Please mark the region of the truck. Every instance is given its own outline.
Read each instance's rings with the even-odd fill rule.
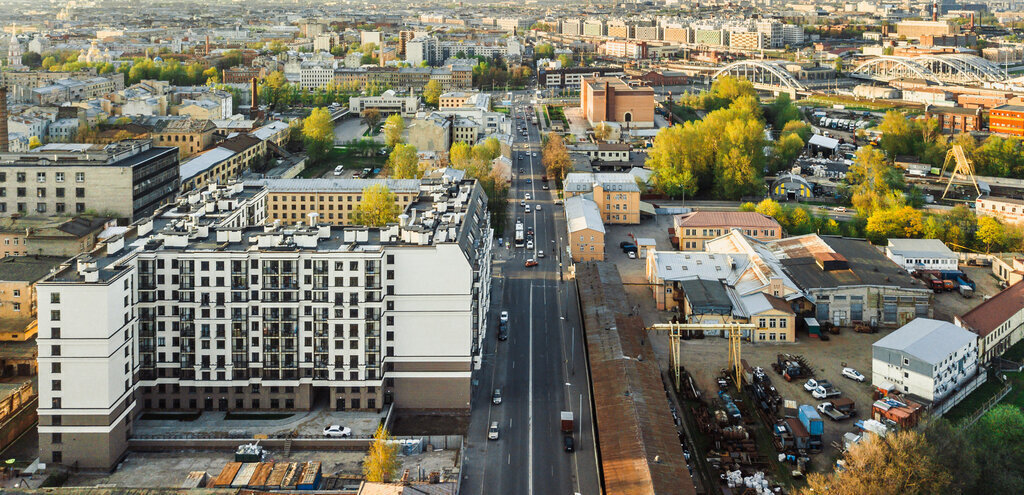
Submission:
[[[812,396],[816,399],[826,399],[834,397],[838,397],[842,394],[838,389],[831,385],[829,386],[819,386],[812,391]]]
[[[832,421],[840,421],[849,417],[849,414],[843,412],[835,408],[832,402],[822,402],[817,407],[817,411],[822,414],[829,417]]]
[[[523,247],[525,241],[524,226],[521,220],[517,220],[515,228],[515,247]]]
[[[574,417],[572,411],[561,411],[560,414],[561,425],[561,429],[562,433],[567,434],[571,434],[574,430]]]

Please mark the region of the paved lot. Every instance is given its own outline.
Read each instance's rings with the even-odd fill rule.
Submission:
[[[159,435],[186,435],[191,434],[197,437],[216,437],[243,432],[247,435],[263,434],[272,435],[296,431],[300,436],[320,436],[325,426],[337,424],[351,428],[354,436],[372,436],[384,414],[380,413],[348,411],[334,411],[326,409],[320,409],[314,411],[300,412],[288,418],[271,420],[256,420],[252,419],[236,420],[225,419],[225,412],[206,412],[194,421],[186,421],[145,419],[136,421],[134,431],[138,436]]]
[[[121,487],[144,487],[148,488],[179,487],[190,471],[205,471],[212,477],[216,476],[228,462],[234,461],[231,452],[204,451],[185,451],[187,452],[131,453],[112,474],[74,474],[64,486],[92,486],[100,484]],[[325,475],[331,474],[360,475],[364,452],[334,451],[292,451],[287,459],[275,458],[276,452],[269,452],[269,461],[303,462],[316,461],[322,462],[322,470]],[[456,451],[435,451],[411,456],[398,456],[403,468],[415,474],[420,467],[426,472],[437,471],[455,465]]]
[[[351,141],[361,139],[368,128],[359,118],[344,118],[336,124],[334,133],[335,135],[334,143],[337,145],[349,143]],[[378,135],[375,139],[382,142],[382,137]]]
[[[779,352],[804,355],[814,369],[816,376],[834,382],[844,395],[855,401],[857,410],[855,418],[837,422],[825,418],[824,451],[812,457],[812,470],[826,470],[838,451],[831,446],[833,442],[841,442],[842,434],[854,430],[853,421],[869,417],[872,402],[871,375],[871,344],[892,331],[885,331],[875,334],[858,334],[845,328],[840,335],[832,335],[831,341],[823,342],[798,333],[798,342],[786,344],[743,343],[742,355],[750,366],[766,368],[782,397],[803,404],[817,405],[820,401],[814,399],[803,388],[804,380],[788,382],[770,370]],[[666,229],[672,224],[669,216],[660,216],[656,219],[646,219],[640,225],[608,226],[606,238],[606,259],[617,264],[631,302],[648,324],[668,321],[673,313],[657,310],[645,277],[645,260],[629,259],[618,248],[619,241],[630,240],[629,235],[655,238],[658,250],[672,250]],[[685,341],[682,347],[682,363],[694,376],[701,389],[707,394],[717,390],[715,379],[729,361],[726,340],[717,338]],[[983,301],[985,296],[998,292],[997,282],[987,268],[966,266],[966,272],[978,285],[978,294],[968,300],[953,292],[937,294],[934,307],[935,318],[951,321],[954,315],[962,314]],[[660,364],[668,369],[669,350],[667,336],[651,336]],[[843,366],[851,366],[868,377],[867,383],[858,383],[841,376]]]

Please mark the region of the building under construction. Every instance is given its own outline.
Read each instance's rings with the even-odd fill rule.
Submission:
[[[617,267],[608,262],[589,262],[576,264],[576,279],[583,313],[589,368],[591,375],[603,493],[622,495],[658,494],[663,495],[695,495],[696,489],[688,469],[665,394],[665,385],[651,345],[644,337],[644,323],[641,317],[632,315]]]

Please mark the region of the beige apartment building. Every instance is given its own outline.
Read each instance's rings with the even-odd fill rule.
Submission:
[[[566,198],[581,195],[585,195],[597,204],[604,224],[640,224],[640,190],[632,175],[625,173],[571,173],[566,176],[564,183],[564,191]]]
[[[341,226],[358,224],[357,215],[363,192],[368,187],[383,183],[395,196],[399,209],[404,211],[406,207],[416,199],[420,190],[421,181],[416,179],[265,179],[247,182],[248,185],[262,185],[267,187],[267,223],[280,222],[283,226],[309,221],[309,215],[314,213],[318,215],[318,222]]]
[[[564,210],[566,218],[571,258],[574,262],[597,261],[604,261],[605,253],[605,229],[597,205],[592,201],[583,196],[577,195],[566,200]]]
[[[739,229],[743,234],[760,241],[768,241],[782,238],[782,229],[778,222],[772,218],[756,212],[726,212],[699,211],[674,216],[673,221],[674,234],[679,238],[679,249],[685,251],[703,251],[707,241],[729,233],[732,229]]]

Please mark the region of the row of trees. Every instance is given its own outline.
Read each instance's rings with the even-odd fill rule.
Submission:
[[[501,155],[501,144],[496,138],[492,137],[482,142],[472,146],[464,142],[457,142],[452,145],[449,151],[449,162],[452,167],[466,172],[466,176],[478,180],[488,197],[488,207],[491,213],[491,227],[499,234],[503,231],[508,210],[508,182],[493,166],[494,160]]]
[[[324,87],[312,90],[305,90],[298,85],[287,82],[282,72],[274,70],[259,85],[258,90],[261,103],[279,109],[286,109],[295,105],[308,106],[325,106],[335,103],[342,105],[347,105],[351,97],[364,93],[371,96],[376,96],[387,90],[387,86],[373,83],[363,86],[355,82],[338,85],[330,84]]]
[[[975,495],[1024,493],[1024,415],[1020,408],[1010,405],[999,405],[986,413],[972,426],[958,429],[942,418],[931,421],[920,431],[905,431],[881,437],[872,436],[853,446],[843,456],[844,468],[831,474],[811,474],[808,478],[808,486],[801,491],[805,495],[828,493],[838,495],[926,495],[944,493]]]

